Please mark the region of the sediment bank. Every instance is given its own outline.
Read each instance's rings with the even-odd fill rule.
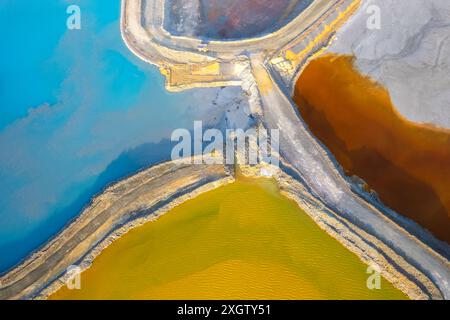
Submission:
[[[389,283],[385,278],[380,277],[380,290],[370,290],[367,285],[367,266],[354,254],[325,232],[292,200],[281,194],[278,182],[271,177],[245,176],[237,170],[235,182],[207,192],[176,207],[157,220],[135,229],[108,247],[80,277],[80,291],[63,287],[48,298],[53,300],[112,299],[291,299],[406,299],[406,295]]]
[[[295,201],[303,211],[307,213],[322,229],[338,241],[345,247],[356,255],[363,262],[368,265],[375,265],[379,267],[383,276],[397,288],[406,294],[409,298],[421,300],[426,299],[442,299],[442,296],[434,284],[421,272],[412,266],[401,256],[382,242],[336,212],[326,207],[311,194],[304,185],[285,172],[285,170],[280,170],[271,166],[264,166],[252,167],[246,166],[240,168],[243,175],[250,177],[261,177],[267,175],[268,172],[277,180],[281,193],[287,197]]]
[[[141,172],[108,188],[100,195],[93,199],[91,203],[76,220],[71,223],[58,235],[41,249],[35,253],[18,266],[0,278],[0,299],[23,299],[39,297],[44,297],[61,286],[65,282],[66,270],[70,265],[78,265],[82,269],[87,268],[96,256],[115,239],[137,225],[156,218],[178,204],[196,195],[234,180],[232,175],[228,168],[221,165],[193,165],[184,164],[180,161],[161,164]]]
[[[187,165],[169,162],[146,170],[116,184],[94,199],[92,203],[79,217],[51,242],[25,262],[0,279],[0,293],[2,299],[45,299],[65,284],[69,275],[64,272],[71,265],[77,265],[82,270],[88,269],[96,257],[112,243],[130,230],[147,222],[152,221],[176,206],[200,194],[234,181],[234,177],[228,169],[222,166]],[[292,199],[326,232],[336,239],[368,265],[375,264],[380,267],[383,276],[399,289],[413,299],[441,298],[439,291],[429,279],[388,247],[353,224],[327,208],[312,196],[302,184],[278,168],[267,165],[260,165],[255,167],[243,166],[240,170],[243,175],[250,177],[262,177],[271,176],[276,179],[283,194]],[[103,224],[97,223],[104,217]]]
[[[389,218],[388,209],[379,205],[372,199],[366,199],[355,192],[354,186],[350,181],[346,180],[338,164],[334,161],[323,147],[313,136],[295,110],[295,103],[286,95],[276,77],[260,58],[255,57],[252,61],[252,66],[260,91],[263,116],[262,121],[266,127],[275,128],[280,128],[280,152],[294,175],[307,187],[309,192],[326,207],[368,234],[378,239],[378,243],[388,247],[396,254],[403,257],[408,264],[418,270],[433,282],[439,289],[437,295],[429,291],[429,297],[448,297],[450,293],[449,281],[450,275],[450,265],[447,259],[428,245],[435,243],[436,239],[420,230],[414,230],[420,234],[420,239],[409,231],[408,223],[398,223]],[[408,274],[406,269],[401,273]],[[414,278],[410,273],[407,277]],[[383,250],[376,245],[377,250]]]

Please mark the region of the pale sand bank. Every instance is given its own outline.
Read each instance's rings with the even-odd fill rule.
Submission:
[[[45,288],[51,285],[42,295],[57,289],[64,281],[64,274],[69,265],[80,265],[82,269],[88,267],[94,258],[110,243],[133,227],[156,218],[178,204],[196,195],[234,180],[229,170],[221,165],[193,165],[184,164],[178,161],[164,163],[141,172],[110,187],[94,199],[81,215],[52,240],[18,266],[0,278],[0,299],[15,299],[36,297]]]

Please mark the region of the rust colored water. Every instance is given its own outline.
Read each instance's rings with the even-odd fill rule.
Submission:
[[[296,85],[294,98],[299,107],[300,113],[314,135],[333,153],[337,160],[344,168],[347,174],[359,176],[367,182],[368,187],[376,191],[381,199],[387,206],[419,223],[441,239],[450,243],[450,131],[408,121],[398,113],[392,103],[388,91],[370,79],[361,75],[354,67],[352,57],[344,56],[325,55],[310,62],[301,75]]]
[[[234,0],[202,0],[200,3],[201,19],[198,32],[200,36],[205,36],[209,38],[219,39],[226,38],[241,38],[252,37],[271,32],[290,21],[306,8],[313,1],[309,0],[242,0],[238,1]]]

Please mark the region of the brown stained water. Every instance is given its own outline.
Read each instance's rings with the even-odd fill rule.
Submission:
[[[381,290],[368,290],[367,285],[367,267],[352,253],[318,227],[294,202],[282,196],[273,180],[240,178],[237,182],[206,193],[181,205],[164,215],[160,219],[133,230],[107,248],[94,262],[92,268],[81,275],[81,290],[68,290],[65,286],[53,295],[50,299],[352,299],[406,299],[405,295],[381,278]]]
[[[242,0],[238,1],[230,0],[202,0],[202,16],[204,18],[200,34],[212,38],[236,38],[251,37],[266,32],[273,31],[274,26],[292,18],[296,14],[302,11],[312,1],[299,0]]]
[[[302,73],[296,85],[294,98],[299,107],[300,113],[312,132],[333,154],[349,176],[354,175],[361,177],[371,189],[377,192],[382,202],[394,210],[424,226],[439,238],[450,243],[450,131],[408,121],[397,112],[386,89],[359,73],[353,66],[353,57],[343,56],[325,55],[310,62]]]
[[[184,29],[200,37],[204,37],[212,39],[238,39],[258,36],[272,32],[291,21],[311,4],[313,0],[204,0],[200,0],[197,7],[194,1],[188,0],[170,0],[168,3],[167,13],[172,24],[165,25],[167,29],[176,34],[185,35]],[[199,21],[191,21],[196,18]],[[191,28],[186,27],[191,24]]]

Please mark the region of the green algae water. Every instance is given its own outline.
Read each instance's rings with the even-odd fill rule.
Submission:
[[[81,290],[70,290],[64,287],[54,294],[50,299],[406,299],[405,295],[382,278],[380,290],[369,290],[366,285],[368,268],[353,254],[322,230],[292,201],[281,195],[274,180],[239,178],[236,182],[206,193],[175,208],[157,220],[131,231],[106,249],[94,262],[92,267],[81,275]]]

